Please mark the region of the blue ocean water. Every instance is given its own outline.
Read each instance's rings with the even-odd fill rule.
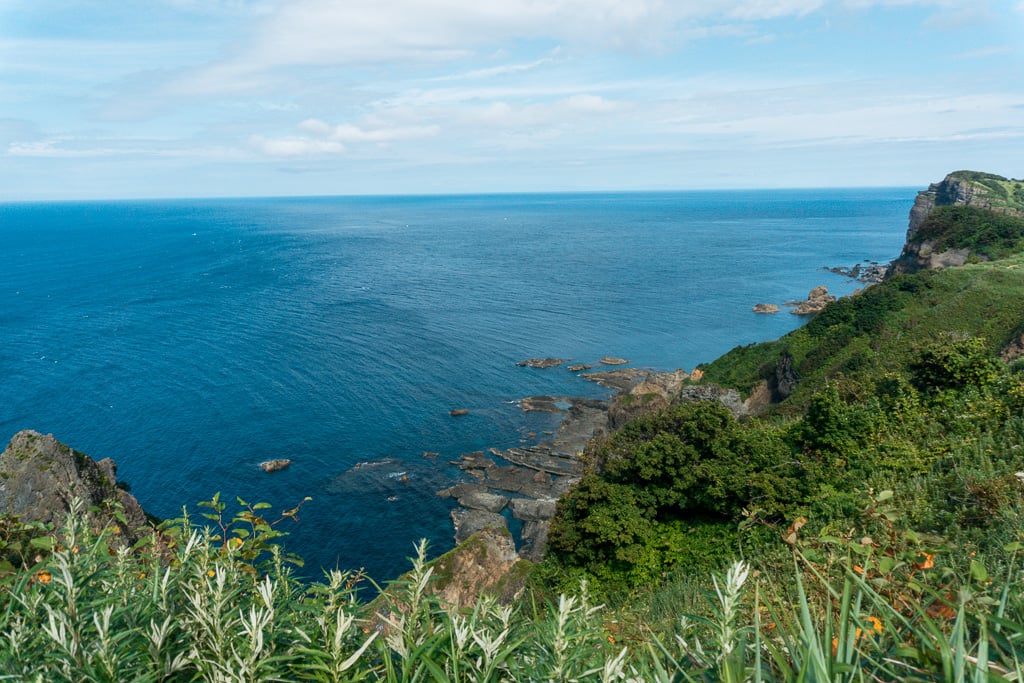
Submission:
[[[49,433],[98,459],[111,456],[145,509],[167,518],[217,492],[286,508],[311,495],[285,544],[308,561],[304,574],[317,578],[321,567],[365,568],[380,581],[404,571],[415,540],[426,537],[435,555],[453,546],[448,502],[433,495],[458,474],[447,462],[465,451],[522,444],[529,433],[553,428],[552,417],[521,413],[515,400],[539,393],[600,396],[604,391],[561,368],[542,370],[516,367],[516,360],[550,355],[592,364],[605,354],[629,358],[634,366],[668,370],[711,360],[736,345],[774,338],[803,323],[796,315],[754,315],[752,304],[800,299],[819,283],[840,295],[860,285],[821,268],[896,257],[902,245],[913,189],[332,198],[23,203],[0,204],[0,440],[26,427]],[[270,476],[257,467],[260,460],[291,457],[293,466]],[[451,408],[470,408],[466,417],[451,418]]]

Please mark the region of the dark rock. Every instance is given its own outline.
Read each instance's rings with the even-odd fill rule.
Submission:
[[[0,514],[19,516],[22,521],[61,524],[70,510],[73,499],[80,499],[86,508],[96,506],[101,512],[85,512],[86,517],[94,528],[117,527],[120,541],[130,546],[151,531],[145,513],[134,496],[118,487],[114,460],[104,459],[98,463],[88,456],[59,442],[53,436],[27,430],[16,434],[0,457]],[[124,523],[104,510],[107,502],[120,504],[123,510]]]
[[[455,541],[460,544],[474,534],[486,528],[492,528],[507,532],[507,520],[500,514],[479,510],[470,510],[462,508],[457,508],[451,512],[451,516],[455,530]]]
[[[767,314],[779,313],[779,306],[775,304],[763,303],[759,303],[753,306],[752,311],[756,313]]]
[[[559,366],[565,362],[564,360],[556,358],[533,358],[519,362],[515,365],[522,367],[528,367],[542,369]]]
[[[790,396],[795,389],[799,379],[793,365],[793,358],[788,352],[784,352],[778,359],[773,380],[769,382],[769,386],[772,392],[774,402],[779,402]]]
[[[453,409],[449,411],[450,415],[454,417],[460,416],[464,416],[469,414],[469,410],[464,408],[457,409]]]
[[[435,459],[439,457],[440,453],[436,452],[426,451],[422,454],[422,459]]]
[[[567,370],[571,372],[580,372],[592,369],[592,366],[587,364],[575,364],[567,367]]]
[[[583,379],[594,382],[602,386],[618,392],[627,391],[637,382],[651,374],[650,372],[634,368],[625,368],[623,369],[589,372],[580,375]]]
[[[458,460],[453,463],[462,470],[479,469],[488,469],[496,466],[495,461],[488,457],[481,451],[466,453],[461,455]]]
[[[520,556],[534,563],[542,561],[547,542],[548,533],[550,526],[550,520],[543,520],[541,521],[528,521],[524,522],[521,534],[522,541],[522,545],[520,549]]]
[[[293,462],[289,459],[274,459],[259,463],[259,466],[267,473],[275,472],[288,467]]]

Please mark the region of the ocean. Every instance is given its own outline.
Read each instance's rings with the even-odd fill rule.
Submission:
[[[434,495],[460,474],[450,461],[463,452],[530,443],[555,427],[555,417],[521,411],[516,400],[538,394],[603,397],[606,391],[562,368],[518,368],[517,360],[551,356],[592,364],[607,355],[628,358],[633,367],[688,370],[739,345],[776,338],[805,322],[793,314],[754,315],[752,305],[801,299],[818,284],[841,296],[862,285],[822,268],[894,259],[901,250],[914,189],[887,189],[172,200],[0,204],[0,440],[26,428],[48,433],[97,459],[111,457],[147,512],[173,518],[219,491],[224,500],[267,501],[281,511],[309,496],[296,522],[284,521],[285,547],[307,560],[300,574],[316,580],[325,568],[364,569],[379,582],[405,571],[416,540],[427,538],[432,556],[452,548],[451,503]],[[257,464],[272,458],[291,458],[291,467],[268,475]],[[448,414],[455,407],[471,411],[462,418]]]

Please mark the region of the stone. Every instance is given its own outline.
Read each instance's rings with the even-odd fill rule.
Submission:
[[[275,472],[287,468],[293,462],[289,459],[274,459],[259,463],[259,466],[267,473]]]
[[[574,364],[567,367],[567,370],[571,372],[580,372],[592,369],[592,366],[588,364],[584,364]]]
[[[451,517],[455,530],[455,539],[457,543],[461,543],[477,532],[487,528],[493,528],[508,533],[507,520],[500,514],[479,510],[457,508],[451,512]]]
[[[473,491],[458,498],[458,504],[467,509],[480,510],[493,513],[497,513],[504,509],[509,501],[508,497],[490,493]]]
[[[556,358],[532,358],[516,363],[517,366],[544,369],[558,366],[564,363],[564,360]]]
[[[600,363],[604,365],[623,365],[629,363],[628,359],[619,358],[615,357],[606,356],[600,359]]]
[[[836,298],[829,294],[826,286],[820,285],[811,290],[806,301],[798,302],[791,313],[797,315],[811,315],[819,313],[830,303],[834,302]]]
[[[534,500],[526,498],[513,498],[508,504],[513,516],[517,519],[525,521],[539,521],[548,520],[555,516],[556,505],[556,501],[552,500]]]
[[[780,309],[778,305],[774,304],[766,303],[758,303],[752,307],[753,312],[763,314],[771,314],[778,313]]]
[[[74,499],[82,500],[84,514],[94,529],[117,527],[116,543],[131,546],[151,531],[146,514],[134,496],[119,486],[116,476],[116,464],[109,457],[97,462],[88,456],[57,441],[52,434],[43,435],[34,431],[27,430],[16,433],[0,457],[0,514],[17,516],[23,521],[63,524]],[[107,502],[120,503],[124,517],[123,522],[103,510]],[[100,512],[86,512],[89,506],[99,507]]]
[[[449,411],[449,414],[454,417],[469,415],[469,410],[464,408],[459,408],[457,409],[453,409]]]

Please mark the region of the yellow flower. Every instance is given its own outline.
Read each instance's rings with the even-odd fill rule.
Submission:
[[[51,572],[47,570],[42,570],[37,573],[35,577],[38,582],[42,584],[49,584],[52,580],[53,577]]]
[[[215,575],[215,571],[211,569],[207,571],[207,576],[211,578],[213,578]]]

